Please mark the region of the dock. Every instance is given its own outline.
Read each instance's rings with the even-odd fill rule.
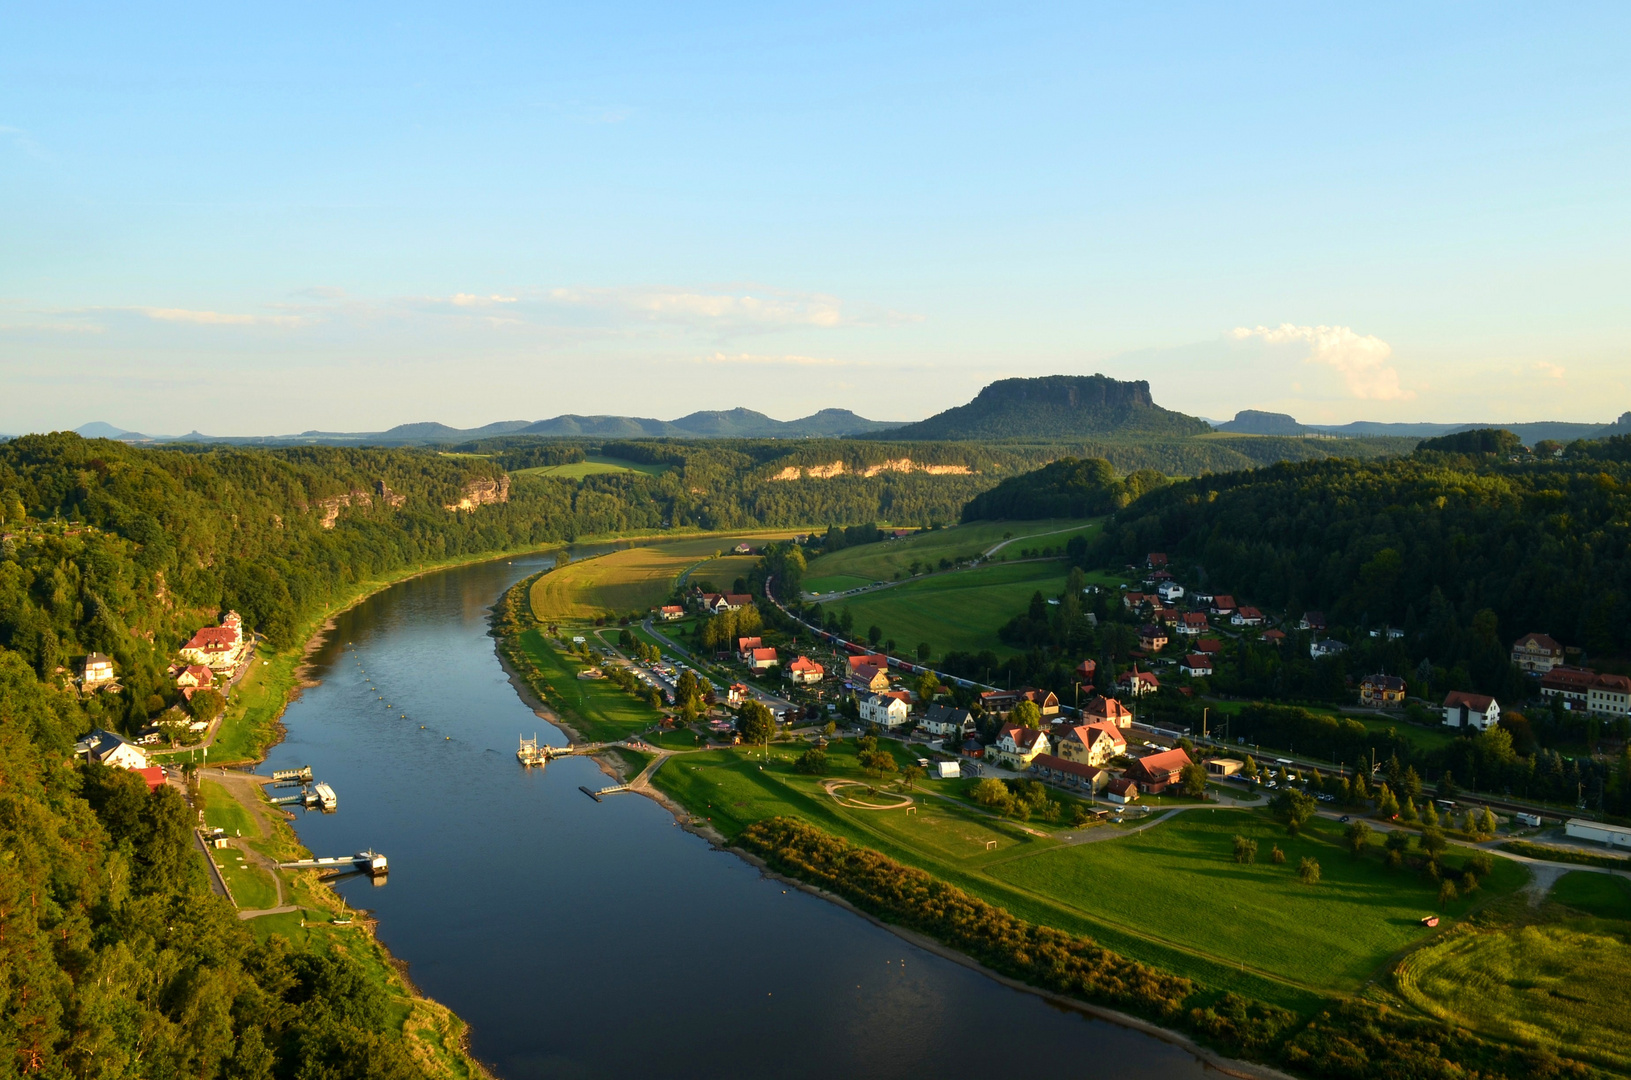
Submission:
[[[596,789],[592,789],[580,784],[580,790],[598,802],[602,801],[602,796],[633,790],[631,784],[618,784]]]
[[[318,858],[280,863],[278,868],[288,870],[313,869],[311,870],[357,870],[367,873],[371,876],[384,876],[388,871],[388,862],[387,857],[370,849],[351,856],[328,858]]]
[[[336,812],[337,806],[337,795],[333,788],[325,782],[316,784],[308,790],[303,784],[299,794],[268,800],[274,805],[280,806],[291,805],[299,805],[309,809],[319,809],[326,813]]]
[[[271,774],[274,783],[309,783],[314,779],[312,767],[307,765],[296,768],[276,770]]]
[[[536,735],[531,739],[521,735],[516,755],[518,760],[523,766],[545,765],[548,761],[561,757],[595,754],[609,747],[623,746],[627,743],[620,741],[571,745],[558,747],[540,744]]]

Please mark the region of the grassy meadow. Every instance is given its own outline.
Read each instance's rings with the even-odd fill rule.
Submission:
[[[1036,545],[1060,548],[1073,536],[1087,532],[1095,523],[1089,519],[1058,519],[1026,522],[977,523],[918,533],[908,539],[861,545],[817,557],[809,565],[804,582],[804,590],[823,593],[850,589],[877,581],[893,580],[897,574],[907,575],[914,560],[926,566],[937,566],[941,558],[959,561],[979,555],[999,543],[1011,532],[1014,539],[1003,552],[1014,556],[1020,548],[1031,546],[1022,538],[1037,536]]]
[[[659,712],[607,681],[578,679],[576,674],[584,665],[566,656],[551,645],[539,630],[525,631],[520,640],[522,650],[542,671],[547,703],[561,712],[564,720],[589,741],[615,740],[646,731],[660,720]]]
[[[610,457],[591,455],[585,461],[559,465],[534,467],[515,470],[513,476],[536,476],[557,479],[580,480],[587,476],[613,473],[639,473],[650,476],[658,476],[668,471],[672,466],[648,464]]]
[[[679,576],[694,567],[696,575],[724,588],[753,565],[753,556],[726,556],[715,561],[714,555],[744,541],[752,542],[787,536],[786,532],[703,536],[628,548],[578,562],[541,576],[533,585],[530,600],[535,617],[543,621],[591,620],[598,617],[635,612],[643,614],[669,597]]]

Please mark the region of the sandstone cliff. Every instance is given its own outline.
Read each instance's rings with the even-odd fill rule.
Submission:
[[[471,511],[483,505],[507,502],[511,479],[509,475],[505,473],[497,481],[489,479],[471,480],[464,485],[458,502],[445,505],[444,509],[451,511]]]

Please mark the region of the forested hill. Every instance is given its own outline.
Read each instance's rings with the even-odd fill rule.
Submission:
[[[977,496],[963,508],[961,521],[1082,517],[1109,513],[1125,506],[1143,494],[1167,483],[1167,477],[1156,470],[1138,470],[1118,479],[1109,461],[1100,458],[1080,459],[1067,457],[1035,471],[1006,479],[993,488]]]
[[[1177,437],[1203,434],[1211,429],[1205,421],[1162,408],[1153,402],[1147,381],[1119,381],[1102,375],[1060,376],[1000,380],[985,387],[971,402],[945,411],[920,422],[886,431],[879,436],[890,440],[923,439],[955,440],[974,439],[1070,440],[1096,436]]]
[[[1095,554],[1104,562],[1141,561],[1146,551],[1160,551],[1191,558],[1203,568],[1209,585],[1271,607],[1320,609],[1344,625],[1399,625],[1450,648],[1453,632],[1486,608],[1496,613],[1500,642],[1537,630],[1598,655],[1631,650],[1631,441],[1622,439],[1572,444],[1563,458],[1513,461],[1507,453],[1425,451],[1408,458],[1370,462],[1327,460],[1201,477],[1150,492],[1119,512]],[[1465,451],[1504,442],[1469,433],[1444,446]]]

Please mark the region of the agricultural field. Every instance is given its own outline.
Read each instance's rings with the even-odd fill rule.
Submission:
[[[1340,826],[1320,820],[1295,838],[1264,812],[1219,809],[1185,811],[1146,831],[1110,842],[1079,845],[1013,859],[988,869],[997,878],[1131,930],[1288,981],[1322,990],[1355,990],[1395,952],[1433,933],[1419,922],[1424,915],[1439,913],[1436,884],[1410,873],[1387,871],[1374,849],[1368,857],[1358,859],[1341,846]],[[1454,901],[1445,913],[1453,919],[1492,896],[1510,892],[1522,885],[1527,872],[1508,860],[1496,859],[1494,874],[1471,899]],[[1232,861],[1232,837],[1239,834],[1259,844],[1256,863],[1244,865]],[[1303,886],[1295,874],[1300,858],[1317,859],[1322,875],[1318,886]],[[1269,860],[1274,844],[1285,852],[1286,862],[1278,866]]]
[[[1055,596],[1065,588],[1067,571],[1064,561],[1053,560],[1037,562],[993,563],[967,571],[927,577],[824,605],[824,611],[853,613],[855,635],[863,635],[870,625],[879,625],[886,639],[893,638],[900,649],[911,650],[918,642],[928,642],[937,658],[951,651],[978,652],[988,648],[1000,656],[1014,652],[999,641],[995,633],[1002,624],[1025,609],[1035,591],[1047,597]]]
[[[586,460],[567,464],[519,469],[514,471],[514,476],[536,476],[557,479],[579,480],[591,475],[614,473],[639,473],[650,476],[661,475],[669,470],[672,466],[647,464],[615,458],[591,455]]]
[[[1395,975],[1399,991],[1412,1004],[1430,1014],[1496,1038],[1557,1051],[1618,1071],[1631,1070],[1631,1044],[1625,1037],[1626,986],[1631,985],[1631,921],[1573,916],[1550,905],[1540,914],[1517,902],[1408,956]],[[1604,875],[1572,873],[1559,882],[1565,895],[1577,903],[1584,891],[1593,894],[1590,904],[1602,898],[1602,885],[1575,880]]]
[[[1062,548],[1072,537],[1089,531],[1096,523],[1089,519],[1061,519],[1020,522],[977,523],[924,532],[903,540],[860,545],[817,557],[809,565],[804,582],[805,591],[823,593],[841,591],[908,574],[913,561],[936,567],[942,558],[957,561],[976,556],[1003,542],[1006,535],[1013,534],[1013,540],[1003,551],[1011,556],[1024,546],[1047,546]],[[1035,536],[1034,545],[1026,540]]]
[[[532,587],[530,600],[534,616],[543,621],[590,620],[599,617],[637,612],[642,615],[665,600],[672,592],[678,576],[695,566],[697,574],[725,587],[753,563],[751,557],[730,556],[714,563],[714,552],[727,551],[740,541],[780,538],[791,534],[779,532],[720,536],[702,536],[632,547],[572,564],[543,575]],[[714,577],[717,568],[731,573],[723,582]]]

